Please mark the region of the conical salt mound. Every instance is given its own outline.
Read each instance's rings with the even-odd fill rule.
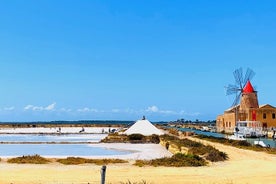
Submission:
[[[139,120],[123,133],[128,135],[135,134],[141,134],[147,136],[155,134],[158,135],[163,135],[164,133],[147,120],[145,119],[141,119],[143,120]]]

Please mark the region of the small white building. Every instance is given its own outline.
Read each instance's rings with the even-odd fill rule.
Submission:
[[[124,132],[124,134],[128,135],[135,134],[141,134],[147,136],[155,134],[158,135],[163,135],[164,133],[163,131],[155,127],[153,124],[143,117],[143,119],[141,120],[136,121],[131,127]]]

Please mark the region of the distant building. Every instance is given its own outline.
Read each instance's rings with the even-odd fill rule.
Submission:
[[[224,111],[224,114],[220,115],[217,116],[216,123],[216,127],[218,132],[224,131],[229,133],[234,131],[236,123],[237,122],[246,122],[248,127],[252,127],[261,126],[265,129],[268,128],[276,127],[276,108],[271,105],[267,104],[259,106],[257,95],[257,93],[253,88],[250,82],[251,81],[248,81],[242,91],[240,102],[240,104],[233,107]]]

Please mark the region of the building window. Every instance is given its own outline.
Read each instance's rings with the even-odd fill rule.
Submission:
[[[266,113],[263,113],[263,119],[266,119]]]
[[[231,127],[231,122],[229,122],[229,127]]]
[[[272,119],[275,119],[275,113],[272,113]]]

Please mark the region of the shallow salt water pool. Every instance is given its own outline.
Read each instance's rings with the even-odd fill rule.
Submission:
[[[53,135],[49,135],[43,134],[44,135],[38,134],[0,134],[0,142],[73,142],[71,143],[78,142],[98,142],[107,136],[107,134],[63,134],[59,135],[57,134]]]
[[[123,155],[131,152],[104,148],[95,144],[88,144],[91,143],[97,143],[101,140],[107,136],[107,134],[72,134],[50,135],[42,134],[44,135],[36,134],[0,134],[0,152],[0,156],[10,157],[28,155],[32,155],[37,154],[42,156],[57,157],[77,156],[82,157],[104,156],[117,155]]]
[[[43,156],[55,157],[76,156],[82,157],[97,156],[123,155],[131,153],[128,151],[122,151],[118,150],[108,149],[91,144],[0,144],[0,157],[3,156],[10,157],[28,155],[32,155],[37,154]]]

